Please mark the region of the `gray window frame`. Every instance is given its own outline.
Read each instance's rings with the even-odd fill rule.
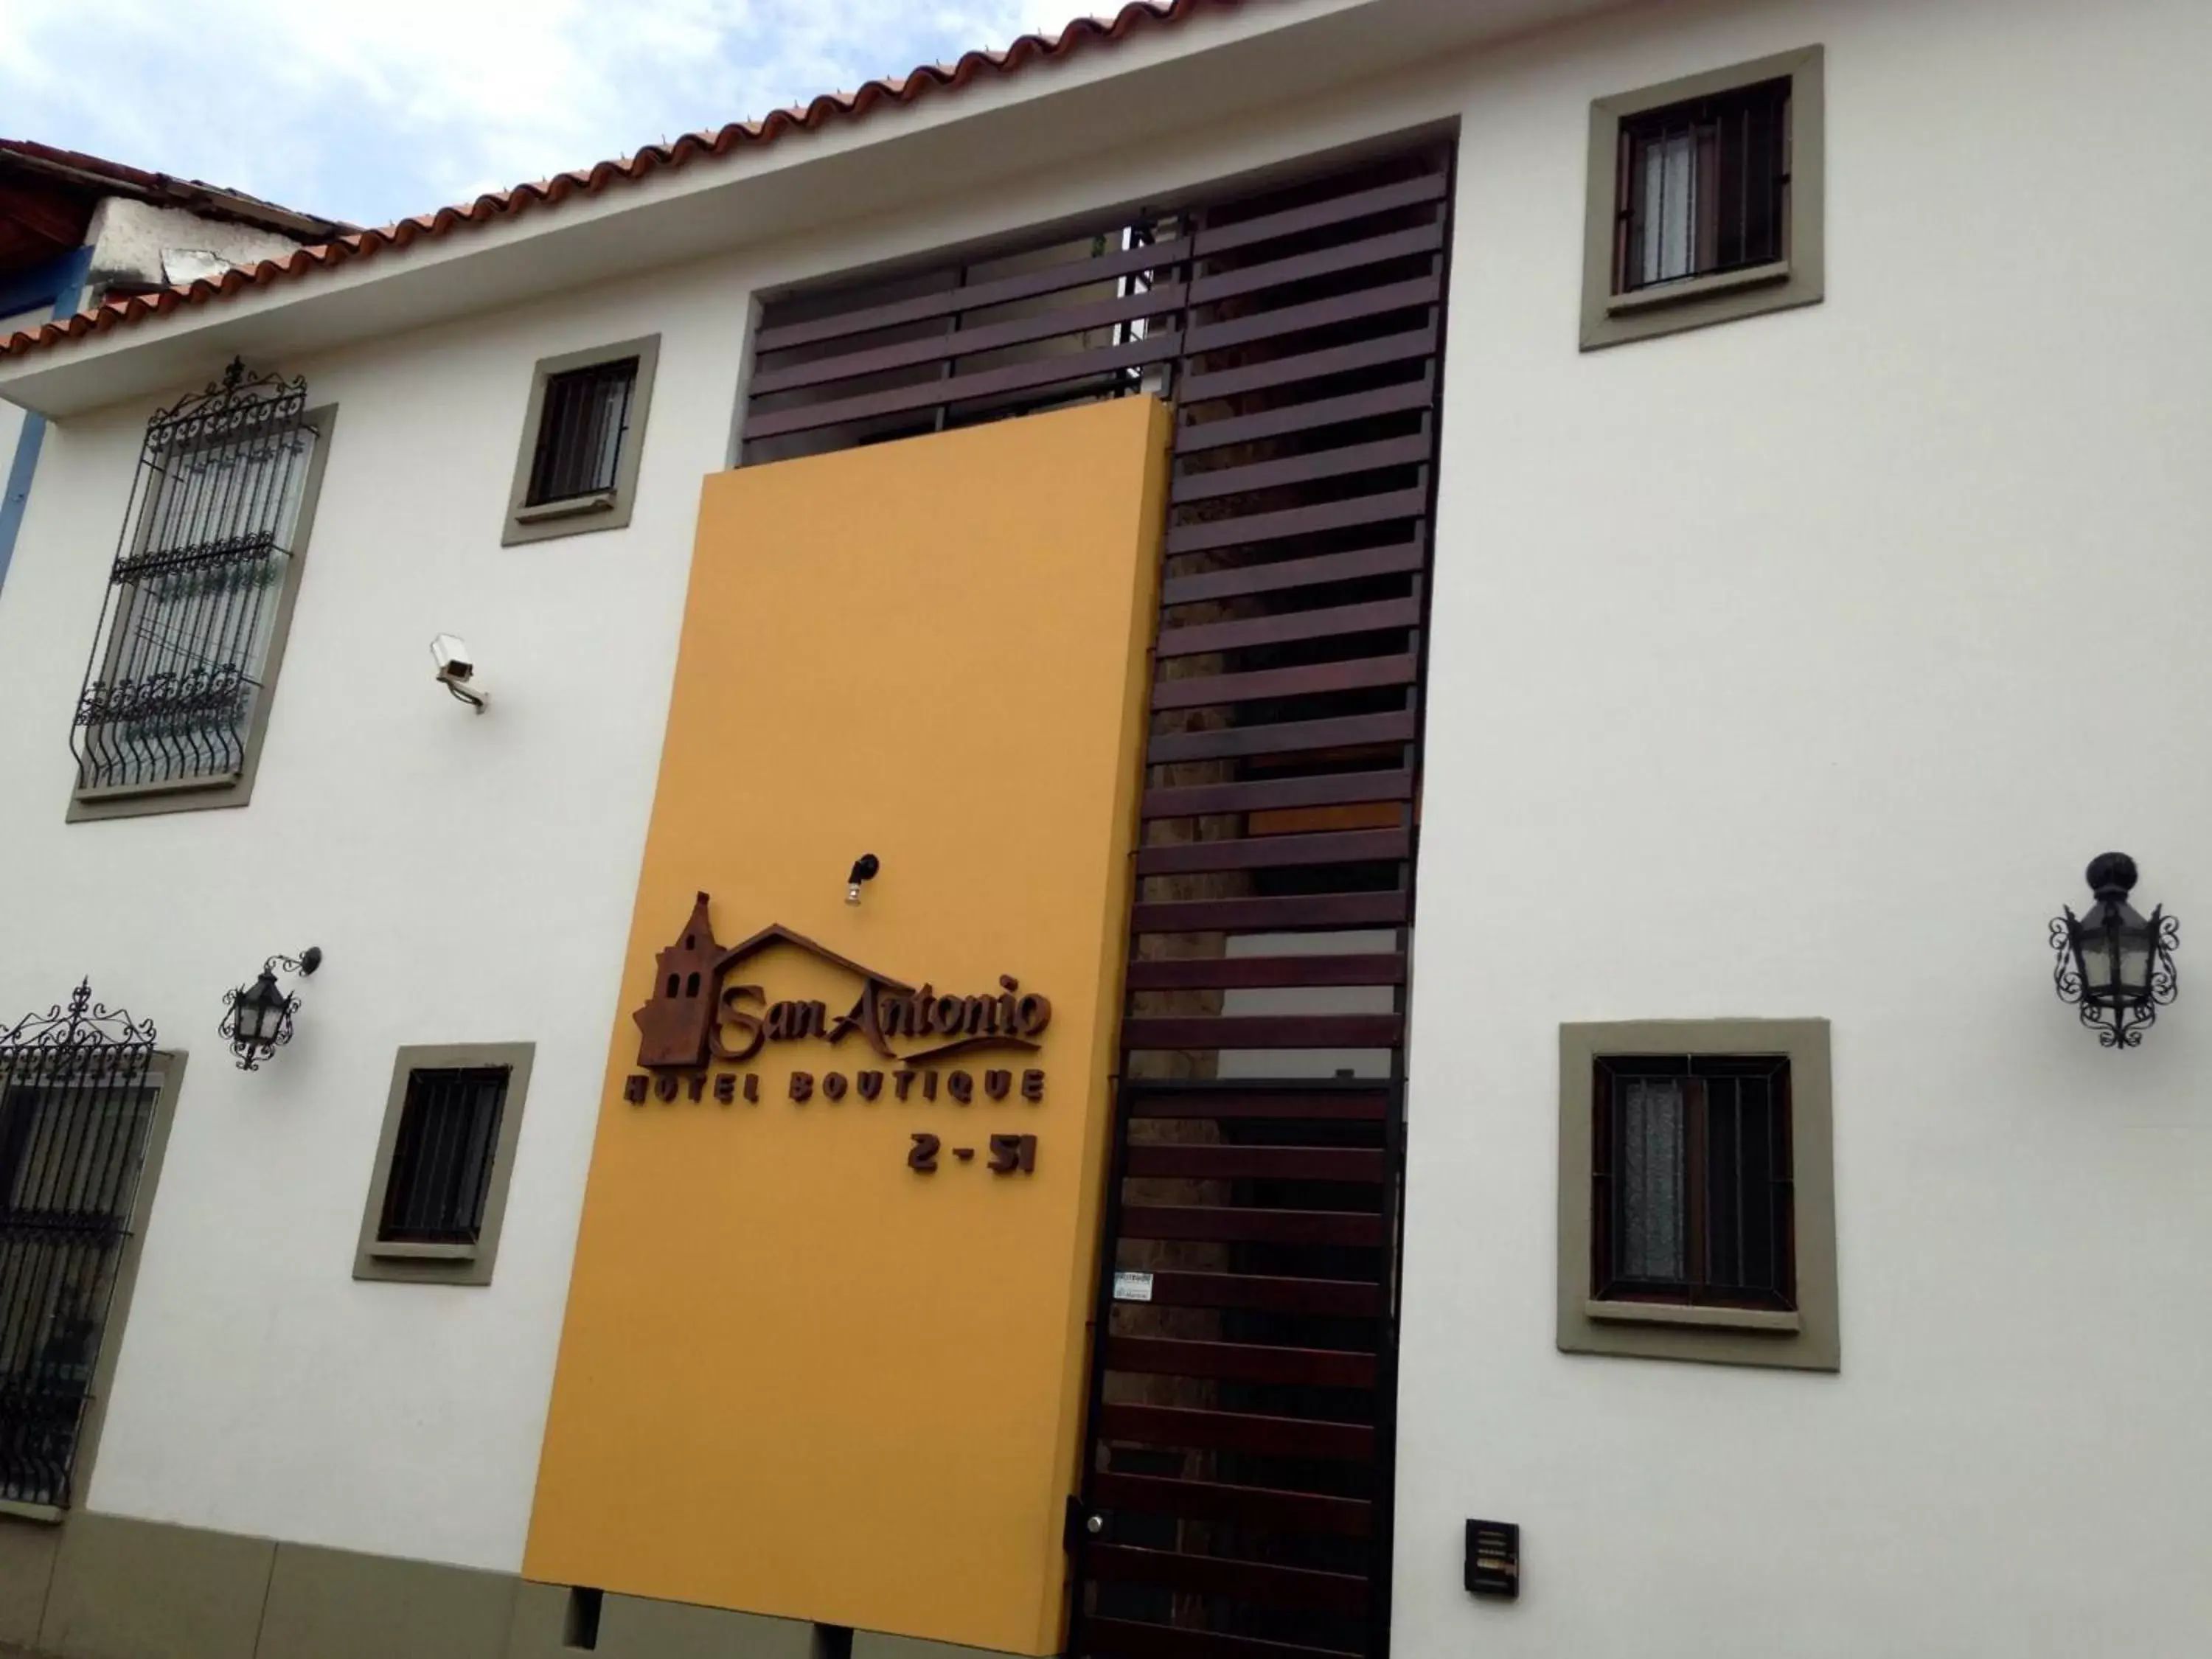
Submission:
[[[1826,1020],[1742,1018],[1564,1024],[1559,1027],[1559,1084],[1557,1344],[1561,1352],[1826,1371],[1840,1369],[1832,1142],[1832,1085],[1829,1022]],[[1789,1058],[1796,1308],[1794,1313],[1722,1307],[1596,1301],[1590,1287],[1594,1067],[1601,1058],[1656,1054],[1722,1056],[1785,1055]]]
[[[1581,349],[1587,351],[1819,303],[1825,298],[1825,47],[1815,45],[1595,100],[1590,106]],[[1785,77],[1791,81],[1790,122],[1786,137],[1790,179],[1781,261],[1616,295],[1613,291],[1619,136],[1622,121],[1650,111]]]
[[[353,1274],[356,1280],[483,1286],[491,1283],[534,1057],[534,1042],[404,1046],[397,1051],[357,1243]],[[416,1070],[502,1066],[510,1071],[479,1235],[474,1245],[421,1243],[380,1241],[378,1235],[410,1074]]]
[[[656,334],[538,360],[534,365],[501,539],[502,547],[627,527],[631,520],[656,372],[659,336]],[[638,361],[629,428],[623,436],[613,489],[600,495],[530,507],[526,501],[544,410],[547,386],[553,376],[634,357]]]
[[[240,770],[229,777],[179,782],[163,781],[87,789],[73,786],[64,822],[74,823],[245,806],[251,801],[271,709],[276,698],[303,572],[309,556],[313,525],[339,409],[335,402],[306,410],[300,419],[316,432],[314,449],[301,490],[298,519],[271,630],[262,687],[251,718]]]

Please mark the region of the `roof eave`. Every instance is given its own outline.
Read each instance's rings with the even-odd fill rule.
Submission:
[[[1008,76],[673,168],[598,193],[577,190],[449,236],[428,218],[380,248],[346,254],[307,276],[277,275],[273,265],[231,271],[197,289],[224,290],[135,325],[105,313],[87,337],[0,361],[0,397],[55,418],[165,392],[211,376],[234,355],[261,362],[315,353],[678,263],[917,208],[934,195],[1050,173],[1115,148],[1157,147],[1174,131],[1292,102],[1485,39],[1624,3],[1620,0],[1264,0],[1198,14],[1178,26]],[[935,192],[916,191],[915,179],[942,181]]]

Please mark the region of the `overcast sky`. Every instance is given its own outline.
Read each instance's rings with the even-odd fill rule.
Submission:
[[[0,137],[33,138],[144,167],[230,185],[300,210],[374,225],[811,97],[1063,23],[1115,0],[0,0]]]

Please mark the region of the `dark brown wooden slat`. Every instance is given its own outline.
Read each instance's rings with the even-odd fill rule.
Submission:
[[[1151,766],[1208,759],[1340,750],[1411,741],[1415,722],[1411,710],[1319,720],[1249,725],[1158,735],[1149,740],[1146,760]]]
[[[1164,1306],[1259,1309],[1273,1311],[1362,1319],[1379,1317],[1386,1311],[1380,1284],[1271,1276],[1155,1271],[1152,1273],[1153,1302]]]
[[[757,373],[750,387],[751,396],[759,397],[950,359],[973,357],[988,352],[1170,313],[1182,307],[1184,296],[1181,284],[1164,284],[1139,294],[1024,317],[1004,323],[913,340]]]
[[[1183,957],[1133,961],[1126,969],[1126,985],[1131,990],[1344,986],[1393,986],[1406,982],[1407,960],[1399,955],[1330,953],[1283,957]]]
[[[1176,426],[1173,448],[1179,458],[1221,447],[1280,435],[1319,430],[1331,426],[1431,407],[1434,400],[1432,374],[1425,368],[1420,379],[1371,391],[1316,399],[1249,415],[1181,422]]]
[[[1366,1148],[1256,1146],[1194,1144],[1139,1145],[1127,1147],[1125,1173],[1133,1176],[1171,1176],[1200,1179],[1272,1179],[1379,1183],[1389,1178],[1387,1153]],[[1147,1042],[1127,1038],[1126,1030],[1131,1026],[1242,1022],[1128,1021],[1125,1026],[1125,1047],[1196,1046],[1189,1043]],[[1385,1046],[1388,1037],[1381,1042],[1333,1046]],[[1395,1017],[1381,1017],[1395,1026]]]
[[[1433,220],[1427,224],[1340,244],[1310,252],[1249,265],[1233,270],[1198,278],[1191,283],[1190,301],[1195,307],[1336,272],[1443,249],[1443,225]]]
[[[749,441],[860,421],[937,405],[1080,380],[1112,371],[1171,360],[1181,353],[1180,337],[1171,332],[1091,351],[1060,356],[902,387],[772,412],[748,411],[745,436]]]
[[[1161,629],[1155,647],[1157,655],[1169,657],[1231,650],[1247,647],[1419,626],[1420,607],[1417,599],[1404,598],[1293,612],[1237,621]]]
[[[1136,1017],[1125,1021],[1121,1040],[1127,1049],[1210,1050],[1223,1049],[1367,1048],[1389,1047],[1399,1041],[1403,1033],[1403,1019],[1396,1014],[1313,1014],[1205,1017]]]
[[[1382,1216],[1355,1212],[1280,1211],[1227,1206],[1131,1205],[1121,1209],[1121,1237],[1217,1243],[1306,1243],[1379,1248],[1389,1243]]]
[[[1400,858],[1411,855],[1411,830],[1399,829],[1276,836],[1247,840],[1225,840],[1149,847],[1138,852],[1136,868],[1140,876],[1315,864],[1338,864]],[[1294,962],[1326,961],[1326,957],[1285,959]],[[1278,983],[1311,983],[1312,980],[1285,980]],[[1339,982],[1379,982],[1361,980]]]
[[[1402,891],[1214,900],[1141,902],[1133,907],[1132,931],[1136,933],[1169,933],[1261,931],[1276,929],[1351,927],[1400,924],[1408,919],[1407,895]]]
[[[1122,1034],[1123,1047],[1133,1050],[1298,1049],[1376,1048],[1389,1047],[1401,1039],[1405,1023],[1400,1015],[1377,1014],[1294,1014],[1252,1016],[1135,1017],[1125,1021]]]
[[[1366,1462],[1374,1456],[1374,1431],[1365,1425],[1133,1404],[1107,1403],[1099,1409],[1097,1431],[1101,1437],[1170,1447],[1238,1450],[1336,1461]]]
[[[762,328],[753,340],[756,353],[766,353],[872,332],[900,325],[988,308],[1000,304],[1086,286],[1104,280],[1175,264],[1190,255],[1188,239],[1176,240],[1086,259],[1077,259],[989,282],[952,289],[801,322]]]
[[[1200,257],[1210,257],[1237,248],[1424,202],[1443,199],[1447,175],[1439,168],[1408,179],[1214,228],[1200,228],[1192,238],[1194,252]]]
[[[1257,1089],[1147,1086],[1130,1092],[1124,1110],[1132,1118],[1193,1119],[1318,1119],[1379,1120],[1387,1115],[1390,1097],[1381,1083],[1365,1085],[1319,1087],[1274,1085]]]
[[[1324,1388],[1370,1389],[1376,1382],[1376,1364],[1373,1355],[1334,1350],[1272,1346],[1249,1344],[1116,1336],[1109,1339],[1105,1363],[1108,1370],[1127,1372]]]
[[[1442,276],[1432,275],[1382,284],[1328,298],[1282,307],[1231,320],[1188,327],[1186,331],[1185,350],[1194,356],[1314,329],[1325,328],[1397,311],[1437,304],[1442,295]]]
[[[1140,816],[1146,820],[1319,806],[1410,800],[1414,792],[1411,770],[1395,769],[1148,789],[1140,799]]]
[[[1413,684],[1418,678],[1418,659],[1408,653],[1384,657],[1343,659],[1291,668],[1162,680],[1154,684],[1152,703],[1154,711],[1224,704]]]
[[[1340,1650],[1316,1648],[1192,1629],[1152,1625],[1133,1620],[1085,1617],[1070,1654],[1095,1659],[1360,1659],[1360,1656]]]
[[[1364,805],[1260,811],[1249,814],[1244,833],[1256,838],[1294,833],[1317,833],[1396,828],[1418,823],[1418,810],[1405,803],[1371,803]],[[1268,757],[1255,763],[1249,776],[1267,777],[1305,775],[1306,767],[1296,761],[1282,763]],[[1323,758],[1348,759],[1354,757],[1340,750]]]
[[[1093,1508],[1200,1519],[1239,1522],[1273,1532],[1364,1536],[1372,1529],[1372,1505],[1366,1500],[1169,1478],[1107,1473],[1093,1475],[1088,1495]]]
[[[1149,739],[1146,764],[1268,754],[1278,754],[1412,740],[1418,726],[1413,710],[1402,710],[1376,714],[1267,725],[1239,726],[1192,732],[1161,734]]]
[[[1431,459],[1434,446],[1425,431],[1403,437],[1317,451],[1281,460],[1183,473],[1173,482],[1170,501],[1176,505],[1247,493],[1388,467],[1423,465]]]
[[[1165,552],[1170,557],[1219,548],[1252,545],[1296,536],[1403,519],[1422,519],[1428,510],[1428,490],[1424,486],[1358,496],[1327,503],[1175,526],[1167,532]]]
[[[1277,357],[1258,363],[1208,373],[1188,372],[1178,389],[1178,403],[1183,407],[1229,397],[1374,368],[1386,364],[1432,357],[1438,336],[1434,320],[1417,328],[1349,345]],[[1304,429],[1303,422],[1288,429]],[[1297,405],[1303,410],[1317,405]]]
[[[1085,1567],[1097,1579],[1163,1585],[1189,1592],[1226,1596],[1267,1607],[1357,1613],[1366,1607],[1370,1588],[1365,1576],[1321,1571],[1215,1557],[1114,1545],[1094,1545],[1086,1551]]]
[[[1167,580],[1162,589],[1162,605],[1168,608],[1208,600],[1419,571],[1425,567],[1427,547],[1426,525],[1415,538],[1399,544],[1330,555],[1261,562]]]

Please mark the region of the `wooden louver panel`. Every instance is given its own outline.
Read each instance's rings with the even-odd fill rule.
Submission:
[[[1102,1297],[1085,1520],[1096,1522],[1070,1653],[1292,1659],[1300,1653],[1379,1655],[1387,1641],[1401,1109],[1433,485],[1449,157],[1429,153],[1194,215],[1184,354],[1175,369],[1176,436],[1129,962],[1109,1267],[1146,1275],[1146,1302]]]
[[[1451,173],[1448,144],[1322,167],[1308,177],[1124,214],[927,267],[775,300],[757,331],[743,455],[761,461],[962,426],[1100,397],[1156,394],[1173,404],[1175,430],[1131,926],[1121,1076],[1079,1526],[1069,1654],[1169,1659],[1316,1659],[1381,1654],[1387,1632],[1402,1085]]]

